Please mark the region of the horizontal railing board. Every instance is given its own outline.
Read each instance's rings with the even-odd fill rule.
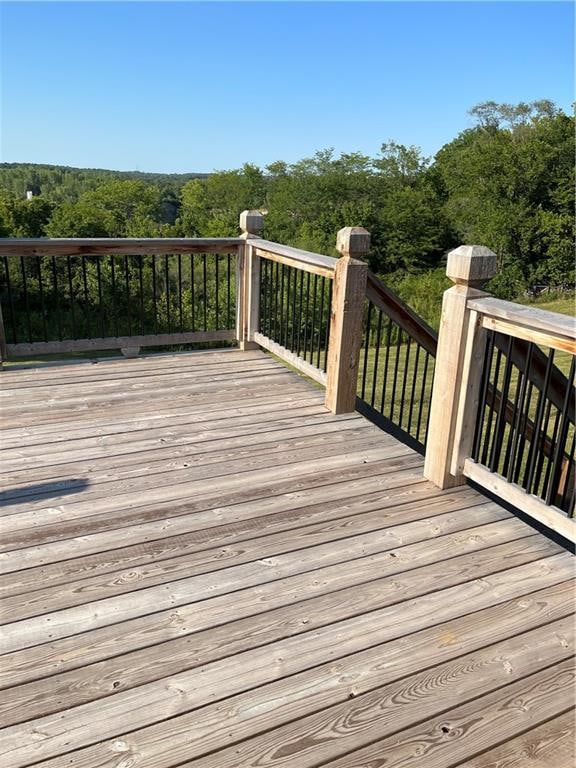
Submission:
[[[469,300],[467,306],[483,315],[504,320],[510,323],[516,323],[528,328],[576,340],[576,319],[570,316],[502,300],[492,297],[481,298]]]
[[[395,322],[427,352],[435,358],[437,347],[437,334],[433,329],[390,289],[386,286],[384,282],[373,273],[369,272],[367,281],[366,298]]]
[[[486,467],[470,458],[464,461],[463,474],[469,479],[508,502],[547,527],[559,534],[572,543],[576,543],[576,521],[571,519],[561,510],[555,506],[549,505],[539,498],[527,492],[518,485],[507,481],[503,476],[491,471]]]
[[[543,346],[572,354],[576,354],[576,341],[564,335],[546,332],[513,322],[491,316],[485,315],[481,318],[483,327],[491,330]]]
[[[325,386],[327,377],[326,373],[276,342],[259,332],[254,332],[254,341],[262,347],[286,362],[308,377]]]
[[[24,357],[35,354],[51,354],[125,348],[173,345],[214,341],[233,341],[236,337],[236,330],[204,331],[145,335],[57,341],[10,344],[6,347],[9,356]]]
[[[259,251],[285,257],[295,262],[323,268],[329,270],[332,274],[338,260],[336,258],[310,252],[300,249],[261,239],[251,239],[248,244]]]
[[[267,260],[298,269],[303,272],[309,273],[330,279],[334,279],[334,271],[329,268],[322,267],[290,258],[283,255],[276,254],[256,247],[253,252],[256,256]]]
[[[130,255],[158,253],[190,253],[199,252],[236,253],[245,242],[240,238],[74,238],[38,238],[34,239],[20,238],[0,238],[0,256],[38,256],[49,255],[60,256],[121,254]]]

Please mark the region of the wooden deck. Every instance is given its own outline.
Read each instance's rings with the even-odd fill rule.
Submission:
[[[0,752],[2,766],[258,768],[499,767],[571,766],[574,696],[572,555],[469,487],[440,491],[422,478],[422,458],[357,415],[332,416],[323,406],[323,391],[260,352],[220,351],[10,370],[2,373],[3,514],[0,565],[2,572],[2,679]]]

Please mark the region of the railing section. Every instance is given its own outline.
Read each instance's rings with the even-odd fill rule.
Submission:
[[[135,240],[74,240],[0,241],[0,302],[3,308],[4,334],[4,356],[18,357],[34,354],[170,345],[234,340],[236,335],[237,260],[244,246],[242,240]]]
[[[553,505],[570,516],[574,515],[575,426],[574,421],[574,380],[575,358],[554,349],[540,347],[529,341],[522,369],[514,361],[514,352],[521,340],[489,329],[481,385],[481,393],[471,458],[479,465],[517,485],[549,506]],[[544,377],[540,387],[529,374],[538,350],[546,359]],[[558,403],[551,385],[560,375],[564,383],[564,394]],[[566,376],[558,366],[566,370]]]
[[[449,255],[447,272],[456,285],[445,293],[432,402],[431,432],[426,451],[425,475],[439,486],[459,485],[469,479],[509,502],[534,519],[572,541],[576,538],[576,524],[573,519],[575,502],[575,380],[576,322],[573,318],[495,299],[480,290],[479,284],[495,272],[495,255],[479,246],[458,248]]]
[[[336,259],[255,238],[246,241],[246,340],[266,349],[287,363],[321,384],[326,385],[330,336],[332,297]]]
[[[358,381],[358,410],[375,423],[421,453],[425,451],[437,342],[436,333],[374,275],[369,272],[367,284],[367,297],[364,308],[363,339],[360,357],[360,373]]]

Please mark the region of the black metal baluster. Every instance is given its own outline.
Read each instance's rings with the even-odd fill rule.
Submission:
[[[92,327],[90,315],[91,315],[91,306],[87,275],[86,260],[85,254],[81,258],[82,274],[84,297],[84,304],[85,306],[84,317],[86,325],[86,338],[92,338],[92,332],[91,327]]]
[[[324,320],[324,310],[325,288],[325,278],[321,276],[320,281],[321,290],[320,297],[319,317],[318,334],[318,343],[316,363],[316,367],[320,369],[321,344],[322,328]]]
[[[52,264],[53,288],[54,303],[56,308],[56,313],[58,333],[58,340],[62,341],[63,336],[62,331],[62,323],[60,301],[58,282],[57,269],[55,256],[53,255],[51,260]]]
[[[313,296],[312,319],[310,338],[310,358],[309,362],[313,364],[314,351],[316,334],[315,326],[316,322],[317,293],[318,275],[314,273],[313,288]]]
[[[363,361],[363,367],[361,385],[361,399],[364,400],[365,398],[368,363],[370,343],[371,325],[371,318],[373,305],[371,301],[368,301],[368,307],[366,323],[365,343]]]
[[[152,290],[153,306],[154,328],[154,334],[157,335],[158,333],[158,323],[157,300],[157,287],[156,264],[156,254],[152,254]]]
[[[532,487],[532,493],[542,497],[541,484],[542,474],[546,459],[545,452],[545,448],[548,437],[548,431],[552,406],[552,401],[548,399],[545,403],[545,413],[543,417],[543,422],[540,434],[538,440],[538,447],[536,451],[536,461]]]
[[[398,426],[402,429],[402,425],[406,395],[406,390],[408,375],[411,344],[411,338],[407,333],[407,338],[406,353],[404,357],[404,372],[403,377],[401,399]]]
[[[227,329],[231,328],[232,322],[231,305],[232,307],[231,298],[231,255],[227,253]]]
[[[374,406],[378,373],[378,367],[381,341],[382,319],[382,311],[379,311],[376,335],[376,343],[373,367],[372,386],[370,404],[372,408]]]
[[[295,350],[296,338],[296,328],[297,306],[297,295],[298,287],[297,289],[298,272],[297,268],[292,270],[294,279],[293,290],[291,320],[292,318],[291,331],[291,344],[290,348],[293,352]]]
[[[325,321],[325,332],[324,355],[324,362],[322,370],[325,372],[327,371],[327,362],[330,340],[330,330],[331,312],[333,288],[333,281],[327,278],[326,277],[325,282],[327,281],[328,288],[327,307],[327,311]]]
[[[126,302],[128,322],[128,336],[132,336],[132,306],[131,302],[130,279],[129,258],[128,254],[124,256],[125,276],[125,280]]]
[[[43,339],[46,343],[48,341],[47,320],[45,308],[45,304],[41,267],[42,256],[37,256],[36,260],[37,268],[37,272],[41,310],[43,330]]]
[[[420,345],[417,342],[416,347],[416,352],[411,388],[410,404],[408,416],[407,431],[411,436],[414,436],[411,431],[414,406],[415,401],[416,387],[417,375],[419,368]],[[416,439],[418,439],[416,434]]]
[[[191,300],[190,298],[191,306],[191,331],[195,332],[196,328],[195,307],[195,279],[194,258],[194,254],[190,253],[190,280]]]
[[[304,297],[303,293],[304,279],[304,272],[300,269],[299,279],[300,277],[299,294],[299,301],[298,324],[297,336],[296,345],[296,353],[299,357],[301,350],[302,328],[303,309]]]
[[[183,313],[182,281],[182,255],[180,252],[177,256],[177,263],[178,285],[178,300],[179,322],[179,331],[181,334],[184,330]]]
[[[203,327],[204,331],[207,331],[207,306],[208,302],[207,279],[207,257],[205,253],[202,256],[202,267],[203,289],[204,302],[203,305]]]
[[[481,463],[486,466],[487,465],[490,442],[490,439],[494,444],[495,436],[492,432],[492,424],[496,410],[496,398],[498,390],[499,377],[502,357],[502,353],[499,348],[496,353],[496,358],[493,376],[493,380],[491,396],[488,412],[485,436],[485,440],[482,453]],[[492,363],[489,368],[492,369]]]
[[[383,372],[382,393],[379,412],[383,415],[384,413],[388,380],[389,364],[391,341],[391,335],[393,323],[390,317],[387,318],[386,343],[386,352]]]
[[[22,272],[22,291],[24,295],[24,305],[26,309],[26,327],[28,331],[28,342],[32,344],[32,319],[30,316],[30,302],[28,296],[28,277],[26,273],[26,266],[24,262],[24,256],[20,256],[20,268]]]
[[[111,255],[111,277],[112,299],[113,314],[114,322],[115,336],[118,337],[119,335],[118,317],[117,306],[116,288],[115,267],[115,261],[113,255]]]
[[[512,370],[512,359],[513,337],[509,335],[507,350],[505,356],[505,363],[502,387],[497,415],[491,452],[488,466],[491,471],[497,471],[500,459],[504,434],[505,424],[505,414],[508,401]]]
[[[534,345],[529,342],[528,351],[526,357],[526,374],[522,380],[516,418],[514,420],[514,425],[511,437],[512,448],[510,456],[510,462],[507,468],[508,470],[506,475],[508,482],[512,482],[515,473],[517,461],[517,453],[521,432],[521,428],[525,407],[525,399],[528,382],[528,373],[530,369]]]
[[[568,503],[568,499],[570,488],[574,486],[575,462],[576,440],[576,433],[573,429],[571,447],[568,455],[564,459],[567,464],[566,474],[564,480],[564,487],[559,504],[560,509],[568,513],[569,517],[574,517],[574,508],[570,509]]]
[[[310,313],[309,315],[310,303],[310,294],[311,272],[306,272],[306,292],[305,309],[304,334],[302,356],[305,361],[307,357],[309,335],[308,333]]]
[[[494,345],[494,332],[488,330],[484,354],[482,374],[480,389],[481,393],[476,417],[475,432],[471,454],[474,461],[479,461],[480,453],[482,445],[482,439],[484,432],[484,423],[488,392],[490,381],[492,354]]]
[[[165,253],[164,261],[165,283],[166,310],[167,326],[167,332],[170,334],[172,330],[171,327],[171,316],[170,293],[170,285],[169,262],[169,255]]]
[[[426,433],[422,440],[420,440],[421,425],[424,406],[427,401],[426,399],[427,379],[428,370],[430,354],[426,351],[425,358],[420,400],[416,432],[416,439],[423,444],[426,442]],[[427,411],[429,414],[429,406]]]
[[[220,287],[219,282],[219,255],[215,253],[215,330],[218,330],[220,326],[219,323],[219,291]]]
[[[527,440],[526,433],[530,421],[529,416],[532,404],[532,397],[534,388],[532,382],[529,382],[521,422],[515,469],[513,477],[513,482],[518,484],[521,471],[525,448]]]
[[[14,304],[14,299],[10,276],[10,270],[8,257],[4,256],[3,260],[6,278],[6,285],[8,296],[8,304],[10,311],[10,324],[12,335],[12,343],[18,343],[19,339],[16,324],[16,314]]]
[[[78,338],[76,331],[75,312],[74,301],[74,294],[72,274],[70,258],[69,254],[66,258],[66,265],[68,281],[69,297],[70,305],[70,309],[72,324],[72,329],[71,336],[74,340]]]
[[[289,349],[289,333],[290,317],[291,295],[291,284],[292,268],[287,266],[286,271],[286,290],[285,313],[284,338],[283,346],[287,349]]]
[[[145,325],[144,318],[145,317],[144,310],[144,293],[143,270],[143,256],[139,254],[138,259],[138,270],[139,292],[139,303],[140,325],[140,334],[145,336],[145,331],[144,329]]]
[[[398,330],[398,338],[396,348],[396,354],[394,367],[393,382],[390,409],[390,420],[393,421],[393,417],[395,406],[395,400],[398,375],[399,364],[401,343],[402,341],[402,329],[398,326],[396,326]]]
[[[546,504],[550,505],[557,494],[561,470],[561,460],[564,454],[564,446],[566,442],[568,426],[569,426],[568,415],[568,409],[570,404],[574,399],[574,382],[576,358],[573,355],[568,378],[565,395],[560,413],[560,427],[558,440],[556,441],[552,460],[552,464],[551,481],[548,488],[546,496]]]
[[[101,333],[101,338],[104,338],[106,336],[105,315],[103,305],[102,277],[101,272],[101,258],[97,257],[96,265],[97,271],[98,302],[98,310],[100,319]]]

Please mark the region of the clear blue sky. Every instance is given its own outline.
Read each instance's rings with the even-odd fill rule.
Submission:
[[[574,11],[571,2],[289,2],[92,2],[2,2],[1,15],[1,70],[2,104],[0,158],[3,162],[39,162],[79,166],[171,172],[200,171],[238,167],[245,161],[263,165],[278,159],[295,161],[325,147],[376,154],[386,139],[419,146],[429,156],[471,123],[466,110],[480,101],[514,102],[550,98],[568,112],[574,97],[573,59]]]

